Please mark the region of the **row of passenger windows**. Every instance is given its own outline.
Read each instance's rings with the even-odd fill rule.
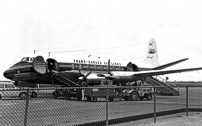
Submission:
[[[104,66],[100,65],[101,66],[93,65],[83,65],[79,64],[79,65],[72,64],[72,69],[88,69],[101,70],[107,70],[108,68],[108,66]],[[111,65],[110,70],[124,70],[124,68],[120,67],[116,66],[118,67],[114,66],[112,66]]]

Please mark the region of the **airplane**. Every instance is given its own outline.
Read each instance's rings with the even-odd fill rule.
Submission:
[[[19,83],[23,83],[22,87],[23,86],[36,86],[36,84],[48,84],[61,85],[55,78],[55,74],[60,73],[69,77],[77,79],[81,77],[88,78],[88,85],[93,85],[100,84],[99,76],[96,74],[110,74],[110,76],[119,76],[120,80],[117,77],[116,81],[133,81],[138,80],[147,76],[160,75],[164,74],[168,74],[180,72],[192,71],[197,70],[201,70],[202,68],[185,69],[173,70],[162,70],[166,68],[182,62],[188,60],[188,58],[183,59],[166,64],[162,65],[159,65],[158,55],[155,38],[151,38],[149,42],[145,57],[143,58],[142,62],[138,63],[134,63],[130,61],[123,61],[111,60],[110,64],[108,63],[108,59],[85,57],[76,57],[58,54],[46,55],[33,54],[23,57],[21,61],[15,64],[8,69],[3,73],[5,78],[13,80],[15,85],[19,85]],[[65,85],[68,86],[79,86],[79,83],[74,85]],[[52,71],[58,71],[56,73]]]

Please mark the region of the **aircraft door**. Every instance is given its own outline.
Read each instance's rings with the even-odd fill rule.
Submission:
[[[57,62],[58,61],[56,61],[53,59],[48,59],[48,61],[47,59],[48,69],[51,73],[51,70],[59,71],[59,66]]]
[[[41,56],[37,56],[36,58],[35,56],[32,66],[33,64],[33,69],[37,72],[41,74],[45,74],[47,69],[46,68],[46,64],[43,57]]]

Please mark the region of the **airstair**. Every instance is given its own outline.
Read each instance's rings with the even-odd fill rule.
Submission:
[[[147,77],[145,81],[150,84],[154,86],[163,86],[161,87],[156,89],[157,93],[161,94],[162,95],[167,95],[178,96],[180,95],[179,90],[179,88],[175,85],[171,83],[167,82],[164,82],[163,78],[161,78],[157,76],[155,77],[157,78],[153,77]]]
[[[76,79],[72,77],[67,74],[60,72],[52,71],[53,78],[62,84],[67,86],[70,87],[80,87],[81,86],[80,83],[81,83],[80,80]]]

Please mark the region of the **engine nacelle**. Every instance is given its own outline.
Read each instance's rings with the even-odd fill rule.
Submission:
[[[137,65],[136,65],[131,62],[129,62],[126,67],[125,71],[139,71],[139,69]]]

